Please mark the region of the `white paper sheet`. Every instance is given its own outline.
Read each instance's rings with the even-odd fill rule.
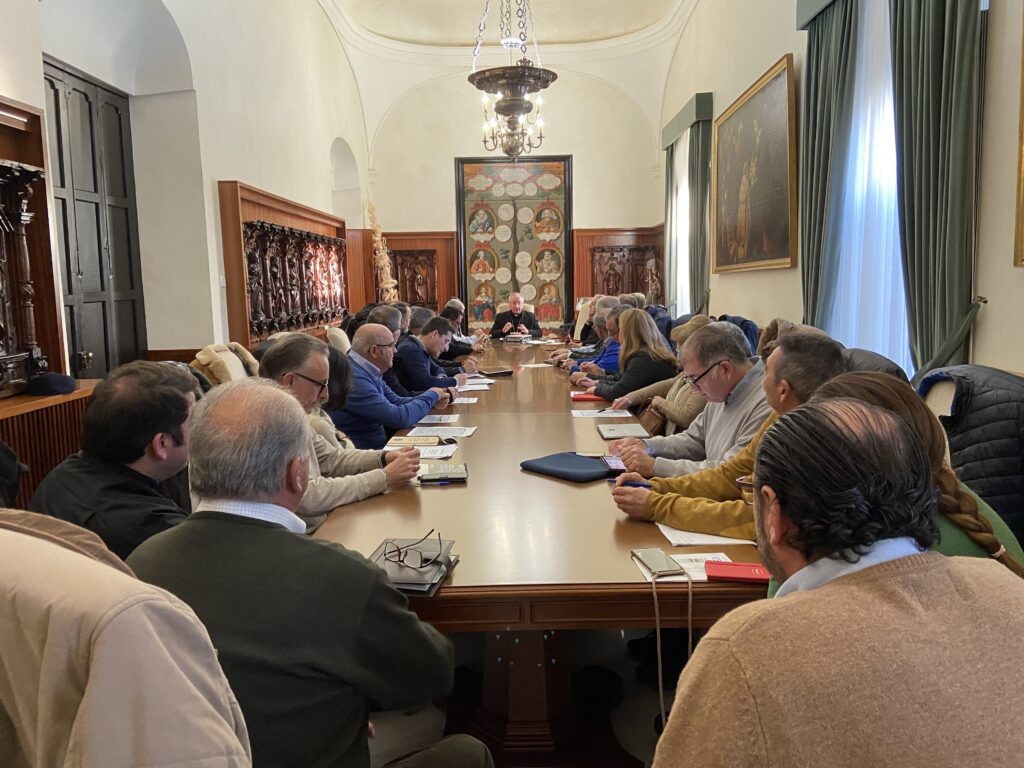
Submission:
[[[546,368],[553,367],[548,363],[527,363],[529,364],[524,364],[519,367],[523,368]]]
[[[456,397],[452,402],[453,405],[461,405],[474,404],[478,402],[478,398],[474,397]]]
[[[478,377],[466,383],[471,386],[482,385],[489,385],[497,383],[495,379],[482,377]]]
[[[632,414],[627,410],[604,409],[582,410],[577,410],[573,409],[571,413],[573,417],[582,418],[629,418]]]
[[[418,448],[421,459],[425,460],[436,459],[448,459],[452,457],[458,449],[458,445],[440,445],[442,446],[422,447]]]
[[[708,580],[705,568],[705,563],[710,560],[726,562],[732,561],[725,553],[699,553],[697,554],[670,554],[671,558],[685,568],[693,582],[704,582]],[[686,575],[665,576],[658,579],[658,584],[669,582],[681,582],[685,583],[687,579]],[[653,580],[651,571],[635,558],[631,558],[649,583]]]
[[[449,427],[445,426],[435,427],[424,427],[416,426],[407,434],[412,437],[429,436],[447,438],[467,437],[473,435],[477,428],[476,426],[468,427]]]
[[[470,392],[489,391],[491,385],[484,384],[471,383],[456,387],[458,392]]]
[[[756,542],[721,536],[678,530],[658,522],[659,529],[673,546],[692,546],[753,544]]]
[[[460,416],[456,415],[440,415],[430,414],[423,417],[418,423],[421,424],[447,424],[457,422]]]

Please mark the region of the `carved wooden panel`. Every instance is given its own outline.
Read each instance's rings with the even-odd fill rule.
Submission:
[[[438,283],[437,250],[393,250],[389,251],[392,261],[392,270],[398,281],[398,289],[401,299],[414,306],[421,306],[438,311]]]
[[[36,341],[34,302],[35,291],[31,269],[27,227],[35,215],[29,211],[29,202],[33,194],[33,185],[44,177],[42,169],[10,161],[0,160],[0,396],[7,396],[22,388],[30,376],[46,371],[48,364]]]
[[[243,248],[246,267],[246,294],[249,312],[249,337],[257,342],[278,331],[299,330],[340,321],[346,312],[344,264],[345,243],[343,239],[313,233],[260,221],[243,223]]]
[[[594,292],[606,295],[615,295],[623,293],[643,292],[650,304],[664,304],[664,286],[663,263],[660,245],[632,245],[630,246],[602,246],[593,248],[591,254],[592,285]]]

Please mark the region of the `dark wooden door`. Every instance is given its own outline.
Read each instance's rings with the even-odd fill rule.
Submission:
[[[143,356],[146,344],[128,98],[46,62],[44,73],[46,84],[52,183],[54,192],[59,251],[63,276],[63,298],[73,374],[81,379],[102,377],[112,368]]]

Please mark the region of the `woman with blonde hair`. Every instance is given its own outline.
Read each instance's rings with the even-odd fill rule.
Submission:
[[[578,383],[609,402],[635,390],[663,380],[673,378],[677,373],[675,358],[651,317],[640,309],[628,309],[619,316],[618,321],[620,347],[619,360],[619,372],[597,379],[583,378]]]
[[[691,386],[681,373],[672,379],[666,379],[633,391],[616,399],[611,406],[615,409],[624,409],[642,406],[650,400],[651,409],[665,418],[664,435],[668,436],[687,429],[694,418],[701,413],[708,401]],[[680,355],[685,344],[694,331],[710,323],[711,319],[705,315],[694,315],[686,323],[671,330],[671,339]],[[681,360],[676,364],[682,368]]]

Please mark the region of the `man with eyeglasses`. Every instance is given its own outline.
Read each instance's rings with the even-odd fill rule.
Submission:
[[[412,447],[398,451],[356,450],[333,446],[310,427],[308,434],[309,446],[309,482],[297,513],[306,522],[309,532],[316,529],[332,509],[384,492],[388,488],[403,487],[419,469],[419,455]],[[327,344],[307,334],[296,333],[281,338],[265,352],[261,360],[261,375],[278,383],[292,394],[307,414],[313,414],[328,399],[329,369]]]
[[[394,393],[383,380],[383,373],[392,367],[396,348],[393,334],[384,326],[368,323],[359,328],[353,339],[349,357],[352,364],[352,388],[344,407],[331,413],[334,423],[360,448],[384,448],[390,435],[401,429],[409,428],[418,422],[434,407],[448,405],[450,394],[442,388],[432,387],[415,397],[402,397]]]
[[[409,610],[406,598],[395,589],[384,570],[339,544],[308,539],[303,520],[295,514],[304,500],[309,479],[308,420],[295,399],[264,378],[248,378],[218,386],[201,401],[192,421],[192,487],[201,498],[196,512],[168,536],[156,536],[134,553],[130,566],[141,579],[171,592],[193,609],[207,629],[246,722],[255,766],[371,766],[369,710],[424,707],[450,693],[453,683],[453,654],[450,642]],[[478,740],[460,734],[435,741],[422,739],[408,747],[421,749],[388,765],[490,768],[493,764],[486,748]],[[395,741],[408,736],[396,731]]]
[[[708,401],[708,406],[696,417],[687,430],[667,437],[655,437],[644,440],[629,438],[613,442],[611,451],[621,456],[628,469],[647,477],[669,477],[689,474],[719,465],[738,453],[748,444],[771,413],[763,388],[764,366],[760,360],[752,361],[746,337],[734,324],[716,321],[699,329],[688,339],[681,356],[683,373],[690,385]]]

